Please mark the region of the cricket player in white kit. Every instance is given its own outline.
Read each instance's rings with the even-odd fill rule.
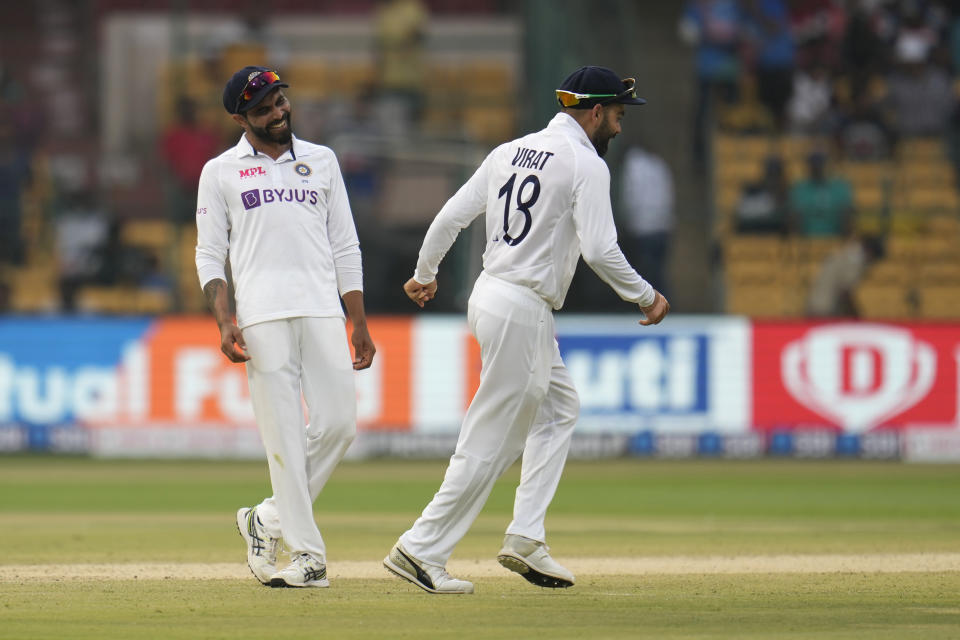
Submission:
[[[332,150],[294,138],[291,131],[290,106],[277,73],[263,67],[247,67],[233,74],[223,93],[224,107],[244,132],[237,145],[205,164],[198,189],[196,264],[200,282],[220,329],[222,351],[233,362],[245,362],[253,409],[267,455],[273,496],[237,512],[237,526],[247,546],[248,565],[261,583],[277,587],[326,587],[326,548],[313,516],[313,503],[356,434],[356,402],[354,371],[370,367],[375,350],[366,325],[362,288],[361,254],[342,176]],[[229,255],[235,287],[236,325],[230,315],[224,264]],[[280,570],[275,566],[281,538],[290,552],[291,565]],[[353,359],[347,343],[341,297],[352,322]],[[301,397],[306,403],[310,421],[305,421]]]
[[[545,129],[499,146],[440,211],[426,233],[413,277],[403,286],[409,297],[421,307],[436,295],[438,266],[462,229],[485,212],[486,242],[482,269],[468,303],[468,323],[481,348],[482,369],[479,388],[465,415],[458,442],[440,489],[411,528],[405,532],[384,560],[385,568],[431,593],[472,593],[473,584],[450,576],[444,569],[454,548],[478,516],[497,478],[522,454],[522,470],[514,510],[498,560],[504,566],[542,587],[570,587],[575,577],[547,553],[544,517],[559,482],[580,408],[578,397],[555,340],[552,310],[561,308],[580,257],[625,300],[636,303],[645,315],[640,325],[658,324],[669,311],[669,303],[629,265],[618,246],[609,193],[611,175],[603,158],[610,139],[619,133],[625,106],[646,103],[636,96],[633,78],[624,80],[604,67],[582,67],[569,76],[556,93],[562,108]]]

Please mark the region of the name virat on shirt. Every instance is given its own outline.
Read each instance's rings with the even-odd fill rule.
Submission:
[[[516,153],[511,165],[521,168],[526,168],[540,170],[544,169],[547,162],[554,154],[553,152],[540,151],[536,149],[520,147]]]

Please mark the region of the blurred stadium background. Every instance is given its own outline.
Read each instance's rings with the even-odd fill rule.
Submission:
[[[219,104],[224,78],[246,63],[273,66],[289,84],[297,136],[332,146],[342,163],[364,253],[366,301],[379,356],[372,370],[358,374],[361,431],[350,455],[446,456],[452,449],[464,408],[477,384],[480,360],[462,314],[484,242],[474,225],[458,242],[442,269],[443,293],[432,308],[415,316],[401,289],[431,217],[494,145],[545,124],[555,110],[552,90],[580,64],[600,64],[635,77],[649,105],[630,111],[608,157],[621,243],[633,263],[660,272],[675,314],[656,329],[639,329],[634,313],[582,264],[558,322],[560,347],[582,393],[583,411],[573,457],[833,457],[960,461],[960,204],[956,181],[960,158],[960,3],[928,0],[693,0],[689,2],[538,0],[311,1],[39,0],[5,6],[0,47],[0,451],[87,453],[100,456],[261,456],[242,369],[224,361],[197,282],[193,251],[195,182],[204,161],[235,143],[238,134]],[[636,148],[655,154],[661,163],[631,165]]]

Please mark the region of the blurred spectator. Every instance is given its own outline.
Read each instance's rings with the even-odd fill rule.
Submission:
[[[809,68],[798,70],[793,79],[793,91],[788,110],[790,129],[796,133],[816,135],[822,133],[828,128],[833,98],[833,89],[832,80],[828,67],[819,63],[812,63]]]
[[[7,281],[0,279],[0,314],[10,312],[12,309],[12,305],[11,301],[12,297],[11,288]]]
[[[94,280],[96,284],[108,286],[139,286],[148,270],[148,254],[141,248],[124,244],[122,240],[122,234],[123,222],[113,216],[109,222],[105,239],[97,252],[97,259],[98,269]]]
[[[402,126],[406,124],[415,125],[419,123],[424,109],[424,82],[426,77],[425,46],[429,15],[427,7],[419,0],[378,0],[375,15],[375,40],[379,87],[381,91],[381,105],[393,116],[385,118],[384,122]]]
[[[744,184],[735,212],[735,230],[741,233],[773,233],[786,234],[788,230],[789,192],[789,184],[786,178],[782,159],[778,156],[768,156],[764,162],[762,175],[759,180]]]
[[[107,215],[97,204],[95,195],[90,190],[69,194],[64,207],[54,219],[54,242],[58,264],[58,273],[62,311],[74,311],[76,307],[76,294],[82,286],[96,281],[101,271],[100,254],[107,238],[108,230]]]
[[[24,262],[24,251],[22,233],[22,197],[30,179],[30,163],[29,156],[15,144],[14,138],[15,134],[12,124],[7,117],[10,113],[0,108],[0,263],[19,265]]]
[[[656,289],[668,297],[670,289],[667,270],[674,219],[674,183],[670,167],[661,157],[639,146],[633,146],[625,154],[622,173],[621,202],[628,237],[622,245],[630,263]]]
[[[866,91],[871,76],[886,69],[888,57],[888,49],[877,32],[878,27],[873,11],[872,3],[861,0],[857,0],[852,6],[844,35],[842,52],[845,71],[849,81],[850,94],[857,95]]]
[[[754,67],[757,80],[758,98],[771,114],[776,130],[782,132],[786,121],[786,107],[793,91],[793,77],[795,62],[795,48],[790,26],[786,0],[750,0],[747,14],[750,35],[754,51]]]
[[[866,90],[853,95],[853,102],[846,109],[842,110],[836,121],[835,139],[840,152],[846,160],[859,161],[877,161],[890,159],[897,137],[881,107]]]
[[[174,290],[175,283],[168,273],[163,269],[159,257],[153,251],[144,251],[142,254],[142,273],[139,280],[138,286],[142,288],[172,294]]]
[[[791,229],[803,236],[842,236],[847,233],[851,223],[853,207],[852,186],[845,178],[828,176],[826,169],[826,155],[817,151],[808,157],[808,177],[797,182],[791,187],[789,200],[791,221]]]
[[[881,239],[871,236],[852,238],[825,259],[812,285],[808,296],[807,312],[810,317],[859,317],[860,313],[856,305],[854,295],[856,289],[872,264],[884,256],[884,247]]]
[[[838,70],[840,66],[842,44],[847,23],[847,13],[844,0],[798,0],[789,3],[791,29],[797,48],[797,67],[808,67],[821,64],[830,70]]]
[[[685,43],[696,47],[696,102],[693,138],[693,153],[696,166],[701,169],[706,167],[706,141],[714,116],[714,100],[718,98],[728,105],[738,101],[738,84],[741,71],[739,48],[741,44],[743,19],[737,0],[687,0],[679,25],[680,36]]]
[[[207,160],[218,155],[223,146],[218,135],[213,131],[199,124],[196,117],[196,105],[192,99],[182,96],[178,99],[176,107],[177,119],[161,136],[160,151],[170,175],[169,214],[174,221],[184,223],[193,221],[195,214],[195,201],[200,175]]]
[[[930,44],[924,36],[906,33],[897,38],[896,45],[897,66],[888,79],[886,100],[894,119],[894,125],[899,134],[906,137],[915,136],[937,136],[945,133],[955,104],[955,100],[951,78],[940,68],[928,62]]]

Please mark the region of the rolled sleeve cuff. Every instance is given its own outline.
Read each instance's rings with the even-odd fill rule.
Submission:
[[[363,285],[362,264],[361,255],[358,253],[342,256],[336,259],[336,275],[338,288],[341,296],[350,291],[363,291]]]
[[[226,281],[225,271],[222,266],[219,267],[215,265],[204,265],[198,267],[198,273],[201,289],[203,289],[211,280],[219,279]]]

